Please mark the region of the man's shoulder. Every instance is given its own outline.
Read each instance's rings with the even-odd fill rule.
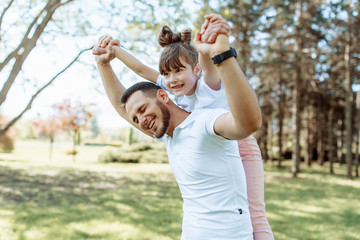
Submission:
[[[197,109],[193,111],[194,115],[198,116],[215,115],[220,115],[225,113],[229,111],[228,110],[221,108],[212,108],[214,109],[206,108],[201,108]]]
[[[194,110],[192,114],[195,114],[191,117],[193,117],[193,121],[194,121],[198,124],[209,124],[212,126],[217,118],[222,115],[228,112],[226,109],[218,108],[211,109],[207,108],[200,108],[202,109],[198,109]]]

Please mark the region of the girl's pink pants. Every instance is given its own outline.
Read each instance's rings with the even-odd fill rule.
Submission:
[[[262,158],[261,153],[259,147],[255,138],[252,135],[244,139],[238,141],[239,151],[243,163],[244,169],[246,175],[247,189],[247,193],[248,197],[249,207],[254,234],[254,240],[275,240],[270,226],[266,217],[265,209],[264,194],[264,175]]]

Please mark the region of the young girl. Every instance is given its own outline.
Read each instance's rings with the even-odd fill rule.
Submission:
[[[164,48],[161,54],[159,65],[160,74],[153,69],[146,66],[133,56],[119,46],[119,41],[107,36],[100,38],[99,42],[101,47],[107,47],[114,51],[114,55],[137,74],[142,77],[157,84],[175,95],[175,102],[186,111],[190,112],[197,108],[222,108],[229,109],[224,90],[221,83],[220,76],[211,59],[201,53],[207,46],[206,42],[212,43],[216,38],[217,34],[221,34],[230,35],[230,27],[220,15],[212,14],[205,17],[205,22],[202,27],[202,35],[197,33],[195,37],[194,44],[197,50],[191,44],[191,30],[186,30],[180,33],[173,33],[169,27],[165,26],[163,27],[158,39],[159,44]],[[246,176],[247,188],[250,214],[253,226],[255,240],[261,240],[274,239],[271,229],[265,214],[264,191],[264,177],[261,153],[255,138],[252,135],[244,139],[238,141],[239,151],[243,164]],[[94,55],[98,51],[102,51],[95,48]]]

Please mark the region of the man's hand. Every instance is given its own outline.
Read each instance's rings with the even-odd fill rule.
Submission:
[[[198,32],[196,32],[195,37],[193,41],[193,44],[200,54],[202,54],[211,58],[216,55],[224,52],[230,49],[229,40],[227,35],[223,34],[218,34],[216,38],[214,43],[208,44],[210,43],[205,43],[201,41],[201,34]]]
[[[117,40],[113,40],[111,36],[105,35],[99,38],[98,43],[97,43],[92,50],[93,55],[95,55],[95,59],[98,64],[103,65],[109,64],[110,61],[114,59],[115,55],[112,46],[120,46],[120,42]]]
[[[204,17],[206,21],[202,24],[200,35],[201,33],[201,42],[206,43],[214,43],[216,39],[218,34],[223,34],[229,37],[231,33],[230,27],[229,25],[221,15],[215,14],[209,14]]]

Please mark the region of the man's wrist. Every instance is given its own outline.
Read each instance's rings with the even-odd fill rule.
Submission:
[[[100,66],[110,66],[110,62],[106,63],[101,63],[97,62],[97,65]]]
[[[218,48],[213,51],[211,51],[209,55],[210,55],[211,58],[226,51],[230,49],[230,46],[223,46],[225,47]]]
[[[219,64],[224,61],[230,58],[235,57],[236,59],[237,55],[237,54],[234,48],[230,47],[230,49],[228,49],[220,53],[213,56],[212,59],[212,60],[215,65]]]

